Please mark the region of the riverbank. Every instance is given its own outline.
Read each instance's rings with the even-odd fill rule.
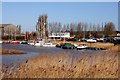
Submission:
[[[25,54],[25,52],[19,50],[9,49],[0,49],[0,55],[5,55],[10,54],[8,55],[17,54]]]
[[[8,73],[5,73],[4,77],[7,78],[118,78],[118,54],[116,53],[113,54],[113,53],[106,51],[102,52],[101,51],[97,52],[87,53],[82,53],[79,55],[72,54],[68,53],[62,53],[64,52],[53,54],[54,55],[44,54],[39,55],[36,57],[25,60],[23,64],[18,67],[16,71],[12,72],[13,71],[8,71]],[[12,73],[9,73],[10,72]]]
[[[99,43],[101,42],[94,43],[80,42],[66,41],[65,42],[66,43],[70,43],[79,45],[80,44],[85,44],[89,47],[103,48],[109,51],[116,52],[120,52],[120,45],[115,45],[112,43]],[[56,41],[52,41],[52,43],[56,44],[65,43],[63,42],[65,41],[54,40]]]

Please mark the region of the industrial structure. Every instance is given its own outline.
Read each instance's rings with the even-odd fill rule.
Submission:
[[[48,36],[47,29],[47,15],[41,15],[40,17],[39,15],[38,21],[36,26],[37,38],[39,40],[46,40],[47,36]]]

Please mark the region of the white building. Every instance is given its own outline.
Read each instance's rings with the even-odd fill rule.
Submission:
[[[68,32],[64,32],[66,33],[51,33],[53,34],[48,37],[51,39],[59,39],[66,38],[70,38],[70,33]]]

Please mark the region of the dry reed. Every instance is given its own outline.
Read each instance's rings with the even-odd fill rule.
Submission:
[[[34,58],[27,59],[24,64],[20,65],[21,66],[17,68],[16,72],[13,73],[15,74],[8,75],[4,77],[11,77],[16,78],[14,77],[21,78],[117,78],[118,76],[118,55],[117,53],[113,53],[115,54],[105,51],[99,51],[101,52],[93,53],[86,53],[79,55],[74,55],[74,52],[73,54],[61,52],[62,53],[57,53],[53,55],[42,54]]]

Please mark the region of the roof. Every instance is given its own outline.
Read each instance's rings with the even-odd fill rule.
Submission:
[[[12,24],[0,24],[0,27],[4,27]]]
[[[0,27],[5,27],[12,26],[16,26],[18,25],[10,24],[0,24]]]

